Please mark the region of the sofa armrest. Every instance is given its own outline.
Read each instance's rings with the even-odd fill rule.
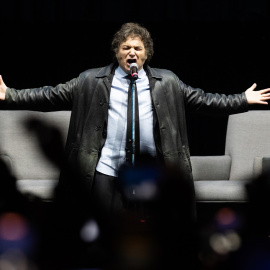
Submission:
[[[55,189],[58,183],[58,180],[52,179],[40,179],[36,180],[32,179],[25,179],[21,180],[17,180],[16,185],[18,190],[23,194],[31,194],[40,198],[44,201],[51,201],[54,199],[54,195]]]
[[[230,175],[231,161],[231,157],[228,155],[225,155],[221,156],[191,156],[191,160],[192,168],[193,178],[195,181],[200,180],[228,180]]]
[[[253,178],[256,178],[260,176],[261,174],[266,173],[270,171],[270,156],[266,156],[264,157],[256,157],[254,158],[253,169]]]

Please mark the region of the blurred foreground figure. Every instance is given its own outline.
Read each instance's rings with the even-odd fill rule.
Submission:
[[[165,269],[179,267],[184,267],[187,269],[195,269],[196,261],[195,213],[194,198],[194,189],[188,178],[184,179],[184,174],[177,168],[173,167],[169,169],[157,164],[155,159],[143,155],[134,167],[125,165],[120,168],[115,196],[122,196],[122,205],[119,209],[115,208],[113,213],[110,211],[106,212],[102,203],[96,217],[106,237],[103,244],[108,248],[108,254],[111,254],[110,264],[106,265],[107,269]]]
[[[247,189],[249,200],[249,204],[243,236],[243,242],[242,247],[233,259],[232,261],[233,269],[239,269],[240,266],[248,270],[262,270],[270,268],[270,218],[269,214],[270,208],[270,172],[269,161],[263,161],[264,168],[261,176],[247,184]]]
[[[39,264],[39,254],[42,240],[41,231],[41,225],[47,218],[43,219],[46,214],[42,206],[41,200],[33,196],[22,195],[17,189],[16,184],[16,180],[11,172],[11,164],[9,158],[4,155],[0,155],[0,269],[23,269],[36,270]]]

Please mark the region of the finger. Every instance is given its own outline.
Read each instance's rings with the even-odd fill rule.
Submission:
[[[258,100],[262,101],[269,101],[270,99],[270,97],[263,97]]]
[[[5,84],[1,75],[0,76],[0,85],[5,85]]]
[[[259,101],[258,104],[267,105],[268,105],[268,102],[264,101]]]
[[[257,84],[255,82],[249,89],[252,91],[257,87]]]
[[[270,98],[270,96],[263,96],[259,99],[262,100],[269,100]]]
[[[261,95],[262,94],[266,93],[270,91],[270,88],[268,88],[266,89],[260,90]]]

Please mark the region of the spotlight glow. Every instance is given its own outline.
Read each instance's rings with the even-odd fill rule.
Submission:
[[[81,230],[80,234],[83,241],[88,242],[92,242],[96,240],[99,236],[100,232],[99,227],[96,221],[94,220],[89,220],[88,222],[84,224]]]
[[[236,218],[237,218],[235,213],[232,209],[228,208],[223,208],[218,211],[216,218],[219,224],[224,225],[224,226],[233,224],[236,220]]]
[[[18,241],[23,239],[27,234],[29,229],[28,226],[27,222],[24,217],[16,213],[5,213],[7,214],[3,214],[0,218],[0,238],[4,240],[11,241]]]
[[[239,235],[234,231],[228,231],[230,232],[222,233],[217,233],[213,234],[210,238],[210,245],[215,252],[222,255],[228,254],[230,252],[235,251],[239,249],[241,245],[241,239]]]

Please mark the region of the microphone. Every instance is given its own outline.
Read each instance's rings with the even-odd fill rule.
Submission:
[[[138,79],[138,67],[137,63],[131,63],[130,68],[130,73],[132,77],[132,78],[134,81]]]

